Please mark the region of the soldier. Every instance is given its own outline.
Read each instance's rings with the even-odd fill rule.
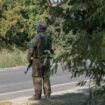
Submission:
[[[37,35],[32,39],[28,53],[27,57],[29,62],[32,56],[33,56],[32,72],[32,76],[33,82],[34,87],[35,95],[34,95],[28,100],[39,100],[41,99],[42,89],[42,85],[43,87],[44,94],[47,99],[50,98],[51,91],[50,80],[50,57],[48,56],[47,55],[49,50],[50,52],[52,49],[52,41],[51,36],[46,34],[46,29],[47,29],[46,25],[42,24],[38,24],[36,28],[37,32]],[[46,58],[47,56],[47,59]]]

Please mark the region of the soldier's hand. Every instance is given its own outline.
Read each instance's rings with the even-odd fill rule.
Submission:
[[[32,55],[32,53],[30,52],[28,52],[27,57],[28,62],[30,62]]]

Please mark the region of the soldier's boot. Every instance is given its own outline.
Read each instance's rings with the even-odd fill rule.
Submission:
[[[29,100],[33,101],[37,100],[40,100],[42,98],[35,95],[34,95],[30,98],[29,99]]]

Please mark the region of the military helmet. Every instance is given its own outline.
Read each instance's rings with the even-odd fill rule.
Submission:
[[[47,28],[48,27],[44,24],[38,23],[40,24],[36,25],[36,28],[37,32],[45,32]]]

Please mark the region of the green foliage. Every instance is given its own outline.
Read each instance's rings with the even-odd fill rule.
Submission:
[[[95,84],[100,86],[103,81],[104,83],[105,69],[105,17],[105,0],[63,0],[60,5],[52,7],[49,0],[0,0],[0,46],[9,45],[25,46],[27,46],[28,42],[32,36],[36,33],[34,29],[37,22],[41,21],[41,22],[46,20],[48,25],[50,26],[48,31],[52,34],[53,34],[53,40],[55,44],[55,47],[60,46],[62,50],[55,57],[54,61],[57,62],[62,62],[60,61],[66,62],[66,67],[72,72],[72,76],[74,77],[79,76],[84,74],[94,80]]]
[[[51,0],[0,0],[0,48],[3,47],[11,45],[15,45],[19,47],[26,47],[28,43],[28,42],[35,33],[36,35],[35,26],[38,22],[44,22],[46,21],[49,26],[49,30],[48,30],[52,35],[53,33],[53,39],[54,45],[56,49],[60,48],[60,52],[56,54],[54,61],[55,62],[57,63],[62,61],[65,65],[65,67],[69,69],[72,73],[72,77],[76,77],[84,74],[86,77],[90,77],[94,81],[95,85],[97,85],[102,88],[103,88],[102,84],[105,80],[104,75],[105,77],[105,0],[63,0],[60,5],[56,6],[51,6],[50,1]],[[57,68],[57,66],[55,63],[55,67]]]
[[[8,45],[15,45],[19,47],[25,47],[27,46],[27,42],[31,39],[32,36],[36,34],[35,28],[35,24],[36,26],[37,22],[42,21],[40,22],[44,21],[47,16],[47,10],[44,10],[40,1],[40,0],[36,1],[38,0],[0,0],[0,45],[1,43],[0,47],[4,47]]]
[[[72,73],[72,77],[74,77],[79,76],[84,74],[85,76],[89,77],[93,80],[95,84],[100,86],[104,81],[105,71],[105,17],[105,1],[103,0],[63,0],[62,4],[60,6],[54,7],[50,7],[49,9],[49,13],[51,17],[48,20],[49,23],[52,24],[53,29],[53,33],[55,34],[54,42],[55,41],[57,45],[61,46],[63,50],[59,52],[59,53],[58,57],[57,55],[54,61],[57,62],[62,62],[60,61],[66,62],[66,69],[68,66],[68,68]]]

